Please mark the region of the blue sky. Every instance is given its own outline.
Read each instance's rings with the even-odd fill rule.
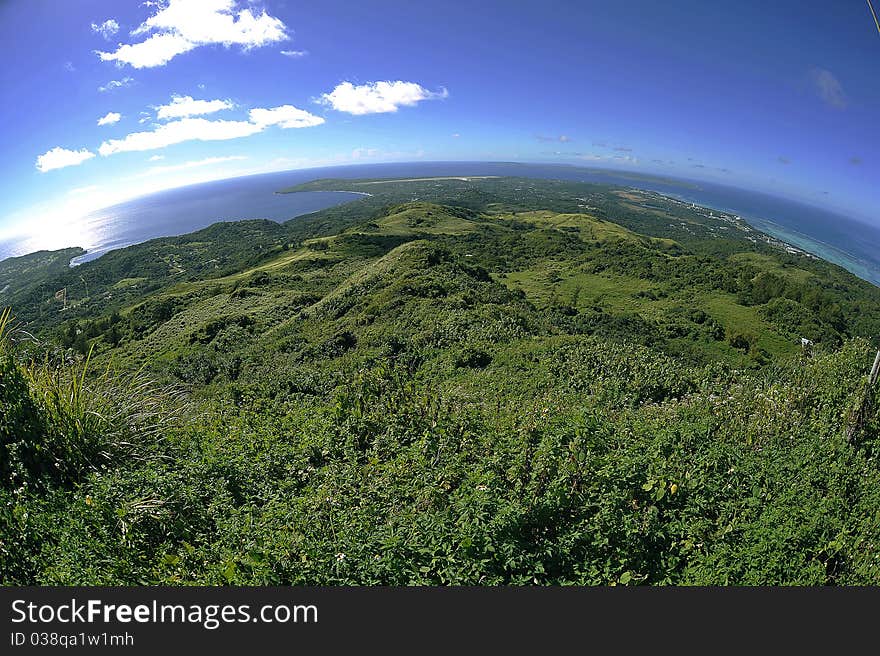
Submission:
[[[3,101],[0,105],[0,235],[61,230],[77,214],[158,189],[243,174],[344,163],[422,160],[493,160],[554,162],[616,168],[707,180],[778,193],[880,224],[880,37],[863,0],[712,3],[685,0],[655,1],[414,2],[249,0],[76,0],[7,0],[0,4],[0,39],[6,54],[0,61]]]

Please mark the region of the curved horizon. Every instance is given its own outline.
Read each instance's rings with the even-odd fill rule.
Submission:
[[[282,222],[350,200],[345,194],[359,193],[341,188],[337,197],[310,198],[311,191],[280,200],[275,192],[286,186],[324,178],[342,177],[387,179],[410,175],[409,171],[423,171],[417,176],[476,176],[486,174],[581,181],[648,190],[719,211],[736,213],[757,229],[840,266],[875,284],[880,284],[880,259],[872,255],[880,246],[880,230],[857,219],[797,199],[696,179],[656,176],[635,171],[543,163],[484,161],[426,161],[316,167],[259,173],[207,181],[163,189],[90,211],[70,225],[69,234],[80,236],[77,244],[63,233],[0,241],[0,260],[44,250],[79,247],[87,252],[73,259],[73,265],[94,259],[109,251],[157,238],[186,234],[217,222],[261,218]]]

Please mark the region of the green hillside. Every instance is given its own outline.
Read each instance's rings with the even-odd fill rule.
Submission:
[[[280,225],[267,221],[235,222],[115,251],[73,269],[56,266],[68,253],[34,262],[27,276],[11,279],[1,301],[13,310],[0,327],[0,575],[6,584],[865,584],[880,581],[880,482],[876,421],[871,411],[851,442],[844,437],[854,411],[867,397],[865,383],[880,333],[880,289],[756,231],[735,217],[628,188],[516,178],[316,181],[290,190],[367,190],[372,196]]]

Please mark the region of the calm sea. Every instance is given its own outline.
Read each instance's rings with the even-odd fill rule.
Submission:
[[[465,162],[421,162],[333,167],[265,174],[205,183],[152,194],[92,213],[81,220],[80,242],[68,246],[82,246],[89,252],[75,263],[95,258],[108,251],[158,237],[183,234],[203,228],[217,221],[259,218],[282,221],[359,198],[356,194],[344,192],[308,192],[282,195],[274,193],[279,189],[318,178],[357,178],[504,175],[603,183],[650,190],[738,215],[757,228],[844,267],[860,277],[880,286],[880,228],[822,209],[766,194],[697,181],[654,180],[619,172],[555,165]],[[63,244],[42,244],[36,239],[0,243],[0,259],[46,248],[60,248]]]

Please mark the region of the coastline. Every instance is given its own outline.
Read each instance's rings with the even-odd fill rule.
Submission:
[[[574,180],[594,184],[611,184],[651,194],[670,202],[696,206],[707,212],[721,213],[754,231],[753,236],[764,242],[795,254],[801,252],[841,267],[873,285],[880,286],[880,266],[864,255],[863,250],[855,247],[853,253],[764,216],[772,216],[772,206],[765,208],[768,213],[760,214],[760,207],[732,209],[733,200],[719,194],[713,203],[712,191],[706,188],[705,193],[691,194],[683,184],[677,189],[664,189],[652,188],[652,179],[643,180],[631,175],[619,174],[629,184],[605,180],[600,182],[587,179]],[[108,248],[106,243],[95,244],[83,254],[72,259],[69,266],[75,266],[97,258],[107,252],[160,237],[186,234],[205,226],[195,225],[171,226],[167,220],[161,231],[154,235],[130,234],[119,235],[125,238]],[[245,179],[269,179],[273,182],[267,182],[262,191],[279,200],[285,196],[297,196],[301,192],[317,195],[347,194],[349,198],[333,205],[346,203],[365,197],[374,197],[374,193],[354,189],[344,179],[336,178],[340,188],[330,189],[279,189],[277,185],[282,174],[274,173]],[[370,184],[393,182],[436,180],[473,180],[506,177],[502,175],[486,175],[476,171],[477,175],[451,175],[449,169],[436,176],[405,177],[399,176],[370,180]],[[271,209],[265,217],[282,223],[301,214],[274,217]],[[797,216],[783,215],[783,219],[789,224],[797,222]],[[211,182],[210,195],[215,197],[217,182]],[[315,179],[304,175],[299,187]],[[217,210],[218,216],[229,209],[224,206]],[[307,214],[318,210],[311,207],[300,213]],[[564,178],[544,178],[539,172],[535,179],[568,179]],[[177,189],[165,194],[181,194]],[[205,188],[204,184],[189,188]],[[6,257],[20,256],[17,252]],[[291,173],[283,172],[285,179]],[[207,225],[221,219],[212,219]],[[256,209],[261,215],[263,209]],[[239,218],[227,220],[244,220]]]
[[[785,240],[821,259],[844,268],[862,279],[880,287],[880,274],[874,273],[869,264],[830,244],[805,234],[780,225],[768,219],[753,217],[745,219],[756,223],[750,225],[781,240]]]
[[[758,240],[794,255],[822,260],[842,268],[868,283],[880,287],[880,271],[875,272],[869,263],[861,260],[837,247],[805,234],[787,228],[769,219],[742,214],[730,208],[716,206],[678,195],[637,186],[629,186],[630,189],[658,197],[671,202],[694,207],[713,213],[725,215],[726,220],[740,222],[756,233],[756,237],[748,239],[754,241]],[[504,176],[445,176],[439,177],[368,181],[361,184],[377,184],[395,182],[465,179],[471,178],[475,179],[498,178]],[[342,189],[325,189],[323,190],[308,190],[314,193],[341,192],[373,196],[369,193]],[[299,193],[296,191],[275,191],[280,194]]]
[[[640,191],[649,191],[669,200],[689,204],[733,216],[742,221],[759,233],[779,242],[785,247],[804,252],[810,256],[841,267],[863,280],[880,288],[880,274],[867,262],[863,261],[835,246],[816,238],[784,226],[768,218],[740,214],[729,208],[723,208],[696,202],[686,198],[649,190]]]
[[[349,190],[308,190],[308,193],[347,193],[371,197],[374,195],[366,192]],[[274,191],[272,194],[286,196],[298,193],[304,193],[299,191]]]

